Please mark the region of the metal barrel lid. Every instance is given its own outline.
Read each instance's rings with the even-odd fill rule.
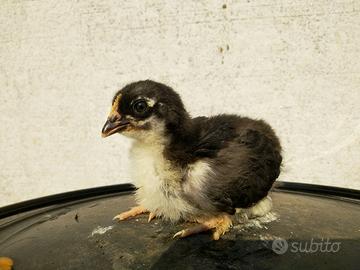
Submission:
[[[49,196],[0,208],[0,256],[12,257],[15,270],[50,269],[290,269],[359,269],[360,256],[360,192],[355,190],[305,184],[278,182],[271,193],[274,206],[273,211],[263,218],[244,220],[242,216],[237,217],[234,227],[218,241],[212,241],[209,233],[204,233],[183,239],[172,239],[173,234],[189,224],[173,224],[159,220],[148,223],[146,215],[121,222],[112,221],[112,217],[134,205],[133,186],[129,184],[90,189]]]

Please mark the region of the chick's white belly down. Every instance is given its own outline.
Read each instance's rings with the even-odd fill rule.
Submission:
[[[150,147],[148,146],[134,144],[131,150],[131,169],[132,179],[135,185],[138,189],[136,192],[136,199],[138,203],[149,211],[155,213],[156,215],[172,221],[177,221],[181,219],[188,219],[196,214],[197,209],[191,205],[184,199],[180,196],[182,172],[178,169],[176,169],[162,156],[162,150],[155,146]]]

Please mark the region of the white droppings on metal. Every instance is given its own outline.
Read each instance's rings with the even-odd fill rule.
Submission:
[[[270,212],[265,215],[264,216],[251,219],[248,219],[246,215],[247,214],[243,215],[236,216],[236,219],[238,223],[239,224],[234,226],[234,229],[237,229],[241,231],[245,229],[252,228],[256,228],[263,229],[267,230],[269,228],[264,224],[267,224],[277,220],[279,218],[277,214],[273,212]]]
[[[92,231],[91,236],[93,236],[97,234],[101,234],[100,235],[104,234],[108,231],[112,229],[113,229],[114,226],[110,226],[104,227],[98,226]]]

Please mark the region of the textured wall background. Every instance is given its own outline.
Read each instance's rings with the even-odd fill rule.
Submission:
[[[83,188],[113,184],[129,181],[127,152],[131,141],[119,136],[101,139],[100,131],[108,113],[113,92],[132,80],[151,78],[170,84],[181,94],[187,107],[193,115],[208,115],[222,112],[237,113],[265,119],[272,124],[280,136],[285,150],[285,167],[281,180],[360,188],[360,0],[313,0],[167,1],[98,1],[2,0],[0,4],[0,179],[1,186],[0,206],[40,196]]]

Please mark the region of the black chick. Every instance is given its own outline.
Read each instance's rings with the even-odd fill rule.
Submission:
[[[149,212],[149,221],[155,217],[160,217],[173,221],[183,220],[197,222],[196,226],[178,232],[174,235],[183,237],[206,230],[213,229],[213,238],[217,239],[232,226],[231,217],[239,208],[249,208],[254,215],[261,215],[271,209],[271,200],[266,196],[273,183],[279,175],[282,158],[279,140],[270,126],[265,122],[235,115],[219,115],[211,117],[202,117],[190,118],[178,94],[169,86],[149,80],[131,83],[117,92],[113,99],[111,111],[102,131],[103,138],[118,132],[134,139],[130,153],[132,168],[132,178],[137,188],[136,195],[138,205],[130,210],[116,216],[115,219],[123,220],[136,215]]]

